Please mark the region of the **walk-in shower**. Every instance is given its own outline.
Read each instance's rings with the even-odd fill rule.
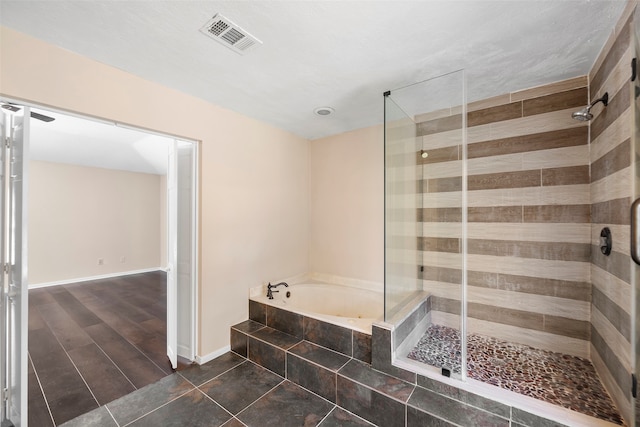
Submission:
[[[508,94],[467,104],[467,84],[462,70],[384,93],[385,121],[385,321],[398,327],[394,351],[397,359],[426,375],[451,377],[464,382],[477,381],[621,425],[622,421],[619,410],[600,380],[603,361],[598,355],[597,364],[591,358],[598,346],[592,311],[592,298],[602,298],[591,282],[592,263],[600,266],[595,273],[599,275],[607,262],[592,254],[593,240],[592,226],[591,163],[589,147],[589,120],[594,119],[590,109],[598,102],[609,103],[608,92],[577,114],[581,121],[571,120],[572,112],[588,103],[587,78]]]

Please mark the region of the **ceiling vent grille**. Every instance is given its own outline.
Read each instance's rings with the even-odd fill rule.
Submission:
[[[222,15],[216,14],[213,18],[206,23],[200,30],[201,32],[236,52],[242,54],[263,43],[262,42]]]

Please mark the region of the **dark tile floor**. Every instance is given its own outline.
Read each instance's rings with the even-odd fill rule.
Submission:
[[[508,342],[477,334],[469,334],[467,338],[467,371],[469,377],[496,386],[618,424],[624,424],[611,398],[601,383],[591,362],[582,358],[538,349],[525,345]],[[460,335],[458,330],[438,325],[431,325],[413,350],[408,354],[409,358],[441,368],[447,368],[455,372],[461,372],[461,354]]]
[[[163,271],[29,290],[29,426],[46,427],[58,425],[161,379],[173,372],[166,356],[166,275]]]
[[[164,426],[255,427],[276,426],[280,427],[299,426],[341,427],[374,426],[366,421],[338,407],[333,403],[234,353],[229,352],[203,365],[193,365],[66,423],[63,427],[85,427]]]

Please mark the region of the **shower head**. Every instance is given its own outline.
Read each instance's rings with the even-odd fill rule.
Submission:
[[[572,118],[573,118],[580,121],[588,121],[592,119],[593,115],[589,112],[590,108],[591,107],[586,107],[581,110],[573,113],[572,114]]]
[[[594,101],[588,106],[572,114],[572,118],[581,121],[587,121],[592,120],[593,116],[590,112],[591,108],[597,104],[598,102],[602,102],[606,107],[608,104],[608,92],[604,92],[606,93],[600,98]]]

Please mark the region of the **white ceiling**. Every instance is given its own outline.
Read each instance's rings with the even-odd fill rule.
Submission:
[[[64,1],[0,0],[0,24],[142,77],[182,91],[310,139],[314,139],[383,122],[383,92],[460,69],[466,69],[469,101],[587,74],[627,3],[623,0],[381,1],[100,1]],[[242,56],[206,37],[199,30],[215,13],[221,13],[262,41],[262,45]],[[315,116],[312,111],[318,106],[332,106],[336,113],[327,117]]]
[[[35,160],[63,163],[160,175],[166,175],[168,163],[168,152],[171,139],[122,127],[34,108],[32,111],[54,118],[52,122],[45,122],[35,119],[30,120],[30,159]]]

